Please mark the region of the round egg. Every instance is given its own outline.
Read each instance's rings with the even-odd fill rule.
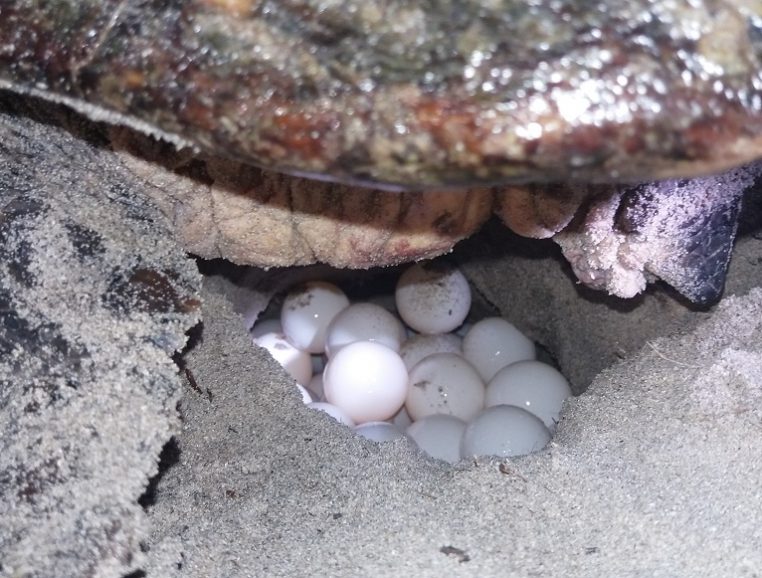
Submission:
[[[463,339],[462,347],[464,357],[470,361],[477,369],[485,382],[489,382],[498,371],[508,365],[517,361],[535,359],[535,345],[511,323],[500,317],[490,317],[481,320],[473,325]]]
[[[408,393],[405,406],[412,419],[415,421],[432,414],[443,414],[452,415],[467,421],[474,417],[484,406],[485,386],[476,369],[460,355],[452,353],[437,353],[426,357],[413,367],[410,372]]]
[[[391,441],[404,437],[404,433],[391,423],[380,421],[375,421],[362,424],[354,428],[355,433],[372,441],[380,443]]]
[[[452,353],[461,354],[461,339],[455,335],[447,333],[448,334],[426,335],[416,335],[407,339],[402,345],[400,349],[400,355],[409,370],[425,357],[435,353]]]
[[[349,427],[355,427],[355,422],[340,408],[327,402],[314,402],[307,404],[307,407],[316,410],[321,411],[329,415],[337,421]]]
[[[255,344],[268,350],[270,354],[287,372],[294,379],[299,383],[303,385],[308,384],[312,376],[312,361],[309,353],[300,350],[294,347],[286,338],[284,334],[271,332],[264,334],[252,340]]]
[[[427,416],[409,426],[406,431],[407,435],[425,452],[433,458],[442,460],[453,464],[458,462],[461,458],[461,439],[467,423],[453,416],[437,414]]]
[[[357,303],[349,306],[338,314],[328,328],[326,340],[326,351],[329,356],[333,356],[343,347],[351,343],[362,341],[376,342],[398,352],[406,336],[403,324],[393,315],[380,306],[372,303]]]
[[[395,296],[398,313],[406,324],[420,333],[429,334],[447,333],[461,325],[468,314],[471,304],[471,293],[469,284],[464,275],[454,267],[442,262],[430,262],[425,264],[418,263],[407,269],[400,277],[395,290]]]
[[[325,398],[330,403],[339,407],[353,420],[358,424],[373,421],[385,420],[396,414],[404,402],[407,394],[408,376],[404,363],[396,352],[388,347],[379,343],[367,341],[358,341],[341,347],[327,363],[323,376]]]
[[[491,406],[508,404],[522,408],[539,417],[552,432],[555,428],[564,400],[572,395],[569,384],[562,374],[554,368],[540,361],[528,360],[514,363],[500,370],[487,385],[486,396],[486,406]]]
[[[349,301],[346,295],[336,286],[330,283],[322,281],[310,281],[299,286],[291,291],[285,299],[281,311],[281,322],[284,334],[295,347],[314,354],[324,352],[327,328],[336,315],[349,306]]]
[[[466,426],[461,442],[461,457],[466,458],[477,456],[492,456],[505,457],[525,455],[542,449],[551,439],[551,434],[540,419],[534,415],[518,407],[507,405],[497,405],[483,410]]]

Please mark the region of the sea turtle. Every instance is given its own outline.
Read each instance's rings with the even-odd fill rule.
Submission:
[[[324,262],[345,267],[366,267],[424,258],[445,252],[495,212],[519,234],[558,240],[582,282],[627,297],[643,289],[647,277],[660,276],[695,301],[710,302],[721,293],[742,192],[757,180],[762,154],[762,3],[751,0],[1,0],[0,5],[0,515],[0,574],[19,576],[79,575],[118,576],[137,571],[145,560],[146,516],[136,501],[156,467],[160,449],[178,429],[177,404],[183,390],[172,356],[200,316],[199,272],[173,240],[197,255],[269,266]],[[208,389],[204,399],[218,409]]]
[[[555,236],[582,282],[624,297],[640,292],[655,274],[695,301],[708,302],[719,296],[734,234],[740,194],[755,181],[760,166],[748,164],[762,155],[762,7],[757,0],[711,2],[643,0],[523,2],[512,0],[292,0],[191,0],[184,2],[133,0],[14,0],[0,4],[0,88],[68,105],[92,119],[127,127],[203,155],[203,169],[191,155],[161,154],[164,164],[125,156],[125,161],[155,186],[157,202],[174,221],[179,238],[196,254],[267,266],[324,261],[338,266],[365,267],[423,258],[446,251],[485,221],[493,204],[506,223],[521,234],[538,237]],[[135,134],[120,133],[115,148],[134,150]],[[310,183],[281,173],[343,182],[339,184]]]

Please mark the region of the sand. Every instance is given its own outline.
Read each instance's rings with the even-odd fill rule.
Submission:
[[[4,357],[0,361],[0,576],[198,577],[279,576],[758,576],[762,574],[762,358],[762,270],[760,266],[759,199],[750,199],[722,303],[698,312],[660,284],[632,301],[612,300],[576,285],[551,242],[525,243],[492,223],[483,233],[457,247],[452,256],[473,283],[481,309],[498,309],[556,358],[578,395],[567,403],[555,439],[544,451],[520,459],[467,461],[454,467],[427,458],[405,440],[380,445],[357,437],[325,415],[305,408],[288,376],[262,351],[253,347],[245,329],[280,288],[317,270],[243,271],[202,263],[207,274],[201,291],[203,325],[192,328],[184,355],[169,358],[198,317],[183,305],[194,301],[199,282],[194,260],[172,243],[164,221],[140,196],[141,183],[114,165],[102,141],[77,139],[47,121],[33,123],[23,115],[0,118],[3,145],[15,163],[0,166],[4,243],[0,253]],[[160,462],[162,474],[145,487]],[[344,278],[360,278],[361,272],[343,272]]]
[[[148,576],[507,576],[756,576],[762,568],[762,501],[761,432],[762,368],[761,349],[762,290],[749,288],[759,280],[759,242],[750,237],[738,243],[728,293],[721,304],[708,312],[695,312],[660,287],[633,303],[613,301],[577,289],[554,257],[516,256],[493,241],[502,234],[491,231],[456,251],[456,256],[482,294],[552,350],[583,394],[569,401],[552,444],[540,453],[514,460],[485,459],[452,467],[428,459],[404,440],[380,445],[358,438],[331,419],[302,407],[292,383],[262,351],[253,348],[230,301],[241,304],[246,291],[219,277],[206,279],[203,338],[185,357],[202,392],[187,388],[182,404],[183,430],[178,438],[179,460],[161,479],[150,514],[152,524]],[[533,312],[516,313],[532,295],[536,300]],[[485,254],[484,244],[497,248]]]

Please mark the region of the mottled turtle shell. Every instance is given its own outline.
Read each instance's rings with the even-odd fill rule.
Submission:
[[[757,0],[696,1],[692,0],[564,0],[542,1],[494,0],[150,0],[13,0],[0,3],[0,86],[65,102],[90,116],[119,123],[209,152],[284,172],[380,185],[418,188],[520,181],[638,181],[719,171],[762,157],[762,4]]]
[[[156,136],[201,154],[201,162],[183,152],[158,155],[116,130],[112,140],[118,159],[145,184],[145,191],[171,220],[182,246],[196,254],[263,266],[324,262],[343,267],[368,267],[436,256],[476,229],[494,209],[515,232],[532,237],[554,237],[582,283],[624,297],[635,295],[652,279],[661,277],[695,302],[709,302],[721,295],[743,192],[761,181],[762,163],[737,168],[762,156],[762,3],[758,0],[566,0],[540,1],[496,0],[186,0],[12,0],[0,3],[0,88],[68,105],[89,117]],[[375,186],[375,190],[295,179],[281,173]],[[401,195],[378,188],[428,190]],[[491,190],[480,185],[513,184]]]

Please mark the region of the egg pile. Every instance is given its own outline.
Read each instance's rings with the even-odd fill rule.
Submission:
[[[442,261],[414,264],[399,277],[392,304],[382,300],[353,303],[339,287],[326,281],[310,281],[293,288],[285,297],[279,318],[258,322],[251,330],[254,343],[267,349],[297,383],[307,406],[323,411],[370,440],[382,442],[406,436],[432,457],[454,463],[464,458],[483,455],[506,456],[524,455],[543,448],[550,440],[564,400],[572,394],[568,382],[554,367],[536,360],[536,345],[505,319],[491,316],[472,324],[464,323],[471,307],[471,289],[464,275],[456,268]]]

